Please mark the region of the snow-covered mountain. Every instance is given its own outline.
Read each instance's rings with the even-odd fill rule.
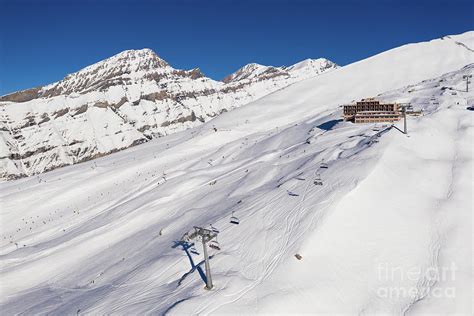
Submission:
[[[338,67],[332,62],[323,58],[317,59],[307,59],[289,67],[280,67],[266,66],[254,63],[249,64],[239,69],[239,70],[223,79],[225,83],[237,82],[241,83],[246,82],[250,83],[254,82],[263,81],[279,77],[288,78],[302,78],[306,79],[322,73],[326,71]]]
[[[465,109],[474,103],[474,88],[466,93],[464,76],[474,74],[474,31],[463,34],[399,47],[319,76],[299,82],[191,129],[151,141],[96,160],[63,168],[37,176],[0,183],[1,219],[3,223],[0,239],[0,309],[5,315],[22,314],[134,314],[184,315],[197,314],[373,314],[472,315],[472,230],[473,112]],[[341,121],[340,105],[371,95],[387,102],[410,102],[415,109],[423,109],[424,116],[408,118],[408,136],[400,132],[402,125],[356,124]],[[210,249],[210,262],[214,285],[211,291],[204,290],[204,267],[201,246],[179,243],[183,234],[196,226],[211,227],[219,230],[218,241],[222,250]],[[238,226],[228,222],[232,214],[240,219]],[[318,173],[324,185],[314,185]],[[329,169],[320,169],[323,158]]]
[[[2,167],[0,178],[15,178],[38,173],[98,157],[159,137],[199,125],[224,112],[241,106],[294,83],[336,68],[335,64],[325,59],[308,60],[303,62],[306,66],[270,67],[253,64],[245,66],[223,82],[215,81],[204,76],[199,69],[185,70],[175,69],[150,49],[125,51],[67,76],[62,80],[46,86],[13,93],[0,98],[0,163]]]

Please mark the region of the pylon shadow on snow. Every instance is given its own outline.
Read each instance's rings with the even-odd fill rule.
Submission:
[[[207,278],[204,272],[201,267],[201,266],[205,261],[203,260],[196,265],[189,251],[189,250],[193,245],[193,244],[183,241],[174,241],[174,246],[173,244],[172,248],[176,248],[181,247],[182,249],[186,254],[190,262],[191,268],[188,272],[183,275],[178,282],[178,286],[181,285],[182,281],[189,275],[193,273],[193,272],[197,270],[204,284],[207,284]],[[213,255],[211,255],[212,256],[208,256],[210,261],[213,257]]]
[[[396,126],[394,125],[392,125],[392,129],[393,128],[397,130],[403,134],[405,134],[404,131],[403,131]]]

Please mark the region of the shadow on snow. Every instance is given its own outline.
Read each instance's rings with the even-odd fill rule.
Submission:
[[[205,261],[203,260],[196,265],[189,251],[189,250],[194,244],[183,241],[174,241],[174,245],[171,247],[174,248],[182,247],[182,249],[186,254],[190,262],[191,268],[191,269],[181,277],[178,283],[178,287],[184,281],[187,276],[191,274],[195,271],[197,270],[201,278],[205,285],[207,282],[207,278],[204,272],[201,267],[201,266]],[[212,254],[209,258],[209,260],[213,258]]]
[[[317,128],[328,131],[332,129],[334,126],[343,121],[342,119],[334,119],[336,120],[331,120],[323,123],[318,126],[317,127]]]

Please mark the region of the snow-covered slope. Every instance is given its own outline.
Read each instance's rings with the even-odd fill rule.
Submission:
[[[327,314],[388,313],[472,313],[472,163],[473,114],[465,108],[474,103],[474,92],[465,93],[463,76],[474,73],[473,36],[472,32],[440,40],[404,46],[296,84],[218,117],[211,122],[92,161],[63,168],[41,175],[0,184],[2,233],[0,240],[1,279],[0,308],[5,313],[94,314],[115,313],[124,314],[323,313]],[[424,117],[409,117],[409,138],[388,125],[357,125],[341,122],[339,104],[374,95],[385,101],[411,102],[415,108],[424,110]],[[175,242],[195,225],[210,226],[219,228],[220,251],[211,250],[211,265],[215,287],[212,291],[204,291],[202,254],[187,252]],[[454,279],[433,280],[424,275],[387,278],[378,269],[399,268],[402,274],[418,268],[424,271],[449,267],[453,261],[456,267]],[[415,289],[415,294],[385,297],[379,290],[387,288]],[[456,297],[425,295],[422,290],[448,289],[455,288]],[[239,226],[228,223],[232,213],[240,219]],[[318,172],[324,184],[320,187],[313,184]],[[323,158],[329,169],[319,169]]]
[[[474,54],[474,32],[471,31],[460,35],[445,37],[426,42],[405,45],[382,53],[366,59],[290,86],[282,91],[268,96],[241,109],[237,109],[230,115],[235,118],[239,117],[241,121],[258,122],[265,120],[277,126],[306,117],[312,116],[327,109],[332,110],[336,107],[362,98],[376,96],[382,92],[416,83],[425,79],[433,78],[462,67],[473,62]],[[224,127],[234,123],[233,119],[229,123],[228,114],[213,120],[213,124]],[[262,128],[268,128],[262,124]]]
[[[325,59],[310,60],[310,66],[285,71],[279,68],[280,74],[276,75],[270,70],[277,68],[262,66],[266,71],[252,73],[251,79],[236,78],[231,82],[223,83],[207,78],[197,69],[187,71],[175,69],[149,49],[126,51],[67,76],[61,81],[42,87],[18,92],[0,98],[0,163],[1,169],[0,178],[14,178],[36,174],[62,166],[96,158],[158,137],[199,125],[223,112],[228,111],[296,82],[338,67],[333,63]],[[250,65],[243,68],[248,69],[254,67]]]

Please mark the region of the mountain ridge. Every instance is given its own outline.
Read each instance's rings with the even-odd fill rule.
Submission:
[[[197,67],[187,70],[174,68],[165,60],[160,57],[156,52],[149,48],[125,50],[66,75],[64,78],[45,85],[36,86],[31,88],[23,89],[0,95],[0,101],[25,102],[40,97],[47,97],[56,96],[62,94],[69,94],[77,91],[67,89],[69,81],[77,77],[83,77],[99,71],[99,69],[107,68],[113,62],[121,64],[122,73],[120,72],[114,73],[120,75],[136,73],[140,70],[151,71],[161,73],[171,69],[194,74],[194,78],[205,77],[205,74]],[[221,80],[216,80],[209,78],[213,81],[227,83],[247,79],[247,77],[239,78],[236,74],[243,72],[252,72],[253,76],[257,76],[264,72],[280,71],[282,75],[290,75],[284,72],[298,69],[298,65],[305,63],[322,63],[323,69],[337,67],[339,66],[326,58],[320,58],[314,59],[308,58],[289,66],[268,66],[255,63],[249,63],[243,66],[234,72],[228,75]],[[15,96],[22,93],[28,94],[23,98],[18,98]],[[110,72],[102,72],[102,75],[110,75]],[[137,63],[130,63],[128,62],[136,60],[140,61]],[[136,69],[129,69],[131,65],[135,65]],[[59,88],[59,91],[54,92],[50,91]],[[257,68],[262,69],[260,73],[257,72]],[[233,78],[233,80],[227,79],[228,78]]]
[[[127,50],[83,68],[66,76],[60,80],[44,86],[15,92],[0,98],[0,120],[1,124],[0,151],[1,178],[11,179],[40,173],[64,166],[92,159],[142,143],[154,138],[178,132],[203,123],[221,114],[251,102],[294,83],[339,67],[328,60],[315,65],[311,69],[288,71],[283,67],[261,66],[265,71],[253,74],[250,79],[240,78],[225,83],[208,78],[197,68],[188,70],[176,69],[150,49]]]

